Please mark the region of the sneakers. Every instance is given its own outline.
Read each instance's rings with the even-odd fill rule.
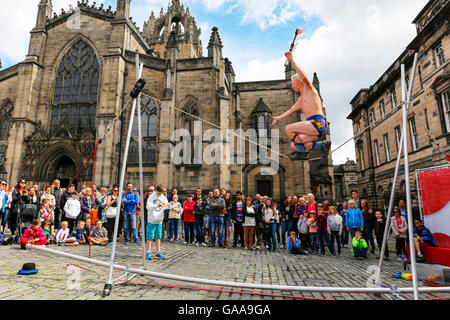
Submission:
[[[148,252],[146,256],[147,261],[148,260],[151,260],[152,258],[151,252]]]
[[[128,242],[124,242],[124,245],[127,246],[128,246]]]
[[[290,160],[295,161],[309,160],[309,153],[307,152],[296,152],[289,156]]]
[[[423,254],[420,252],[418,252],[417,255],[417,257],[422,258],[423,258]]]
[[[205,243],[200,244],[204,247],[207,247],[207,244]]]
[[[140,246],[140,243],[139,242],[135,242],[136,245],[139,246]]]
[[[172,239],[171,237],[169,240],[170,243],[173,243],[174,241],[173,237]]]
[[[197,245],[195,246],[199,247],[199,243],[198,242],[194,244]]]
[[[407,255],[403,255],[403,261],[407,262],[408,260],[408,259]]]
[[[399,261],[403,261],[403,259],[402,255],[398,255],[397,260]]]
[[[332,253],[333,258],[334,257],[338,257],[338,256],[336,253]]]
[[[186,245],[188,243],[185,241],[182,243]]]
[[[175,240],[177,243],[181,241],[179,238],[175,238],[177,239]]]
[[[166,257],[164,257],[161,253],[157,253],[155,256],[155,258],[163,260],[164,259],[166,259]]]

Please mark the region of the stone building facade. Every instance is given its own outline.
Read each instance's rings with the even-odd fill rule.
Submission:
[[[332,199],[332,164],[331,155],[311,169],[308,161],[294,162],[280,155],[278,172],[270,176],[261,175],[262,164],[175,164],[171,156],[175,146],[172,131],[182,128],[192,133],[197,125],[195,120],[202,119],[200,132],[205,133],[208,129],[219,127],[224,137],[213,141],[204,136],[198,143],[205,149],[216,143],[225,146],[231,142],[225,133],[227,129],[261,129],[270,134],[270,114],[281,114],[293,105],[298,97],[289,84],[293,71],[289,65],[285,70],[286,78],[281,80],[237,83],[231,61],[221,55],[223,46],[217,27],[213,28],[205,57],[202,49],[201,32],[189,10],[177,0],[173,0],[165,13],[162,8],[158,18],[152,13],[141,31],[129,17],[131,0],[117,0],[116,11],[83,1],[79,2],[77,7],[57,14],[53,12],[51,0],[39,0],[36,26],[32,29],[28,53],[25,60],[0,72],[0,174],[12,183],[21,177],[39,185],[59,177],[65,185],[82,168],[75,182],[79,185],[95,180],[96,184],[109,187],[118,182],[132,102],[129,93],[136,81],[136,53],[144,66],[142,76],[147,82],[142,99],[144,186],[159,184],[169,187],[176,186],[181,194],[192,192],[199,186],[206,190],[219,186],[234,192],[241,190],[250,195],[262,192],[280,200],[287,194],[303,194],[315,189]],[[135,120],[132,133],[126,180],[138,184],[137,129]],[[290,142],[282,129],[288,122],[280,124],[279,153],[290,156]],[[98,147],[95,154],[95,171],[93,157],[86,161],[93,151],[96,141],[109,130],[108,136]],[[290,123],[305,118],[300,112]],[[113,121],[123,108],[127,108],[117,121]],[[317,75],[314,83],[320,89]]]
[[[427,129],[431,131],[445,152],[449,151],[450,137],[450,27],[450,0],[430,0],[414,20],[417,30],[417,35],[400,56],[371,88],[361,89],[351,102],[352,110],[348,118],[353,121],[358,172],[358,189],[361,197],[369,200],[372,205],[381,208],[388,205],[393,178],[402,126],[400,65],[405,64],[408,82],[413,62],[414,52],[419,52],[418,66],[414,83],[411,108],[408,115],[408,141],[410,168],[408,176],[411,186],[413,206],[418,206],[415,173],[416,169],[432,167],[447,163],[445,155],[430,139]],[[405,197],[405,174],[403,166],[399,173],[398,197]]]
[[[334,165],[333,170],[334,177],[335,199],[336,203],[342,204],[344,201],[348,201],[351,197],[351,190],[357,190],[357,166],[355,161],[347,159],[347,163],[339,165]]]

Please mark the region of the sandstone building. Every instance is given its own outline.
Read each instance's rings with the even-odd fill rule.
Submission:
[[[292,106],[298,97],[291,88],[290,79],[294,72],[290,66],[285,70],[286,78],[280,80],[237,83],[231,61],[221,55],[223,46],[217,27],[213,28],[205,55],[200,38],[201,32],[189,10],[177,0],[173,0],[165,13],[163,8],[157,17],[153,11],[141,31],[130,18],[131,0],[117,0],[116,11],[83,1],[79,2],[77,7],[57,14],[53,12],[51,0],[39,0],[36,25],[31,32],[28,53],[25,60],[0,72],[0,174],[14,184],[20,177],[39,185],[59,177],[64,185],[73,177],[93,150],[96,140],[103,135],[121,109],[131,105],[130,91],[136,81],[135,58],[136,52],[144,65],[143,78],[148,81],[144,92],[158,101],[142,96],[142,106],[144,146],[144,183],[146,187],[157,183],[169,187],[176,186],[182,194],[193,191],[198,185],[207,190],[222,186],[233,193],[241,189],[245,194],[254,195],[258,192],[270,195],[279,200],[287,194],[303,194],[315,190],[317,197],[333,198],[331,157],[317,162],[311,167],[308,161],[293,162],[281,156],[279,160],[279,171],[274,176],[263,176],[259,173],[262,165],[219,164],[205,165],[191,164],[175,165],[170,156],[175,144],[170,135],[174,130],[181,127],[193,132],[195,116],[208,121],[202,123],[202,131],[212,128],[211,123],[220,127],[225,134],[226,129],[263,129],[270,133],[271,114],[281,114]],[[96,151],[95,181],[97,185],[112,187],[118,180],[131,108],[128,108]],[[138,184],[137,125],[135,120],[126,180]],[[94,169],[92,158],[75,181],[79,185],[92,182]],[[290,155],[290,141],[283,131],[286,121],[280,125],[280,153]],[[204,149],[213,143],[204,137],[200,142]],[[301,113],[289,122],[305,119]],[[225,136],[223,141],[214,141],[225,144],[230,143]],[[316,75],[314,84],[320,89]]]
[[[400,56],[371,88],[361,89],[351,102],[352,110],[347,119],[352,119],[358,169],[358,188],[361,197],[369,200],[373,207],[383,208],[388,205],[389,197],[392,184],[402,126],[400,65],[405,63],[408,82],[413,62],[414,52],[419,52],[418,67],[414,84],[411,109],[408,115],[408,138],[410,169],[408,176],[411,186],[413,206],[417,206],[417,188],[414,171],[418,169],[447,164],[445,155],[430,139],[426,129],[431,131],[446,153],[449,149],[450,139],[450,33],[450,0],[430,0],[414,20],[417,30],[417,35]],[[404,166],[399,173],[399,195],[405,197],[405,179]]]

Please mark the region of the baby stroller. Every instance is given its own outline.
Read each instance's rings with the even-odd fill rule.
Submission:
[[[20,239],[23,234],[27,228],[29,228],[32,224],[33,220],[35,220],[38,216],[37,206],[34,204],[24,204],[20,211],[18,212],[17,219],[16,229],[14,243],[20,243]]]

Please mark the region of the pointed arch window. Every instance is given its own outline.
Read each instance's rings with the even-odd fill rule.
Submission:
[[[86,130],[93,130],[95,126],[96,109],[98,97],[99,78],[100,68],[99,62],[93,48],[82,40],[78,40],[62,58],[57,70],[53,100],[53,107],[50,122],[50,131],[53,132],[63,121],[75,133],[81,133]]]
[[[12,116],[13,106],[9,99],[5,99],[7,100],[0,106],[0,178],[5,179],[6,177],[6,173],[4,165],[5,163],[5,156],[10,126],[11,116]]]
[[[181,113],[180,119],[181,123],[180,122],[179,128],[185,129],[190,133],[191,145],[191,164],[197,164],[201,163],[201,153],[197,152],[201,150],[201,144],[199,148],[199,146],[202,142],[200,138],[195,135],[196,131],[195,130],[195,126],[196,122],[200,116],[199,108],[195,98],[190,98],[193,100],[188,100],[182,108],[183,112],[179,112]]]
[[[146,95],[141,95],[141,112],[142,146],[143,165],[153,165],[157,164],[157,147],[158,115],[158,107],[154,99]],[[138,138],[139,134],[138,129],[138,123],[137,114],[136,112],[132,130],[132,139],[130,142],[130,148],[128,158],[128,164],[132,166],[139,164],[138,143]]]

